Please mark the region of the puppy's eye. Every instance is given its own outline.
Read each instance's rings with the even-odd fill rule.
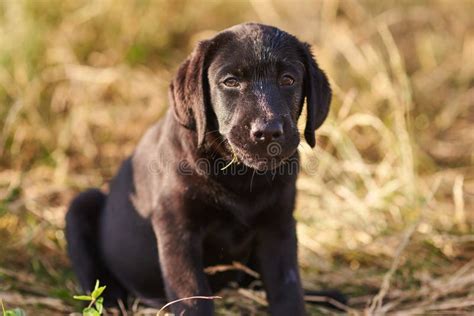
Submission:
[[[239,81],[235,78],[229,78],[227,79],[223,82],[225,86],[233,88],[236,88],[240,86],[240,85]]]
[[[295,80],[294,78],[288,75],[285,75],[280,78],[280,82],[279,82],[281,86],[292,86],[294,84]]]

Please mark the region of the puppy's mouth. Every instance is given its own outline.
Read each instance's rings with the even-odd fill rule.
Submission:
[[[233,163],[242,163],[248,167],[261,171],[265,171],[274,170],[284,164],[287,159],[293,155],[296,149],[285,153],[280,143],[274,142],[269,143],[264,150],[262,150],[258,153],[252,150],[249,145],[240,146],[233,144],[231,140],[227,139],[226,143],[228,149],[231,154],[231,159],[229,165]]]

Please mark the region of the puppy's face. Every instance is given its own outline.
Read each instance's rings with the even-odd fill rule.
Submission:
[[[327,116],[331,99],[331,91],[326,76],[319,68],[311,53],[309,45],[301,42],[293,36],[274,27],[252,23],[247,23],[235,26],[220,33],[212,39],[201,42],[179,69],[177,74],[170,86],[170,98],[176,120],[184,126],[196,132],[198,146],[211,146],[214,152],[219,152],[227,158],[236,158],[247,166],[260,170],[273,169],[295,153],[299,142],[299,134],[297,128],[297,121],[306,98],[307,110],[304,137],[311,147],[315,147],[315,130],[320,126]],[[215,132],[219,133],[217,150],[215,150],[216,139]]]
[[[303,93],[305,67],[298,49],[300,43],[294,38],[274,28],[254,28],[248,29],[238,29],[234,35],[224,39],[208,68],[208,78],[211,102],[216,117],[219,132],[227,141],[228,149],[242,162],[248,166],[260,170],[275,168],[295,152],[299,143],[299,135],[297,127],[297,121],[304,97]]]

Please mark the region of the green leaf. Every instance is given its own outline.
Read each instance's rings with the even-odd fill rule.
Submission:
[[[105,300],[101,297],[102,298],[98,298],[95,303],[95,306],[96,310],[100,313],[98,314],[102,314],[103,310],[103,300]]]
[[[19,308],[15,308],[14,310],[8,310],[3,313],[4,315],[5,316],[26,316],[26,314],[23,310]]]
[[[96,280],[95,287],[94,285],[94,290],[92,291],[96,291],[99,287],[100,283],[99,284],[99,280]]]
[[[91,307],[88,307],[83,310],[83,316],[100,316],[100,313],[98,311]]]
[[[99,298],[101,294],[102,294],[106,287],[107,286],[101,286],[103,287],[99,287],[95,289],[94,290],[91,295],[91,296],[95,299]]]
[[[26,315],[25,311],[19,308],[16,308],[12,311],[14,311],[14,315],[17,316],[26,316]]]
[[[86,295],[77,295],[73,296],[74,299],[84,301],[92,301],[93,299],[93,297]]]

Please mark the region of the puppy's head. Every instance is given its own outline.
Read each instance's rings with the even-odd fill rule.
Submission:
[[[215,139],[217,131],[221,140],[220,152],[229,157],[236,157],[247,166],[260,170],[277,167],[281,162],[294,154],[299,143],[299,134],[297,128],[297,122],[306,97],[307,115],[304,136],[310,146],[315,147],[315,131],[323,122],[327,115],[331,98],[331,91],[325,74],[320,70],[311,53],[309,45],[301,42],[291,35],[273,27],[250,23],[235,26],[220,33],[210,40],[201,42],[192,54],[181,66],[176,77],[170,87],[170,97],[177,120],[187,127],[196,131],[199,146],[206,145],[206,134]]]

